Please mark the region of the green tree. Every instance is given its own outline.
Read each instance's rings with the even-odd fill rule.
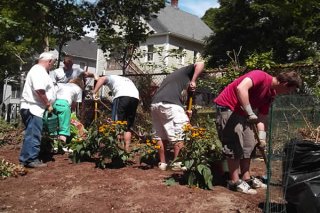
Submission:
[[[100,0],[96,5],[93,12],[95,16],[94,19],[98,27],[98,42],[103,50],[110,52],[112,57],[121,64],[124,74],[127,67],[131,62],[139,45],[139,43],[145,41],[152,32],[144,20],[150,20],[151,17],[155,17],[158,11],[165,6],[165,2],[162,0],[125,0],[121,1],[117,0]]]
[[[49,36],[53,39],[54,43],[58,46],[59,58],[58,63],[60,60],[62,49],[69,41],[73,39],[78,40],[87,33],[83,30],[84,26],[89,26],[91,17],[89,10],[94,6],[89,3],[85,2],[81,4],[77,4],[77,0],[53,0],[48,8],[51,12],[47,15],[49,15],[49,22],[52,27],[52,31],[49,32]]]
[[[201,19],[203,20],[201,21],[204,21],[206,25],[210,27],[213,31],[215,30],[214,27],[215,25],[213,24],[214,20],[214,17],[216,13],[219,10],[216,8],[211,8],[207,10],[204,15]]]
[[[268,1],[260,0],[255,1],[237,0],[219,0],[220,6],[217,10],[207,11],[212,14],[212,22],[213,26],[209,26],[214,30],[214,34],[208,39],[208,44],[206,47],[205,54],[209,59],[210,66],[224,65],[228,63],[227,51],[242,49],[239,59],[242,64],[249,55],[254,53],[259,54],[273,50],[274,61],[278,63],[292,62],[304,60],[310,57],[314,57],[319,50],[319,38],[320,2],[315,0],[308,1],[306,0],[297,1],[287,0],[272,0]],[[206,14],[209,18],[210,14]]]
[[[14,0],[10,1],[1,1],[0,6],[0,62],[1,60],[0,69],[0,80],[3,81],[6,71],[7,71],[8,76],[13,76],[17,74],[20,66],[27,63],[29,58],[41,49],[41,45],[42,43],[40,34],[38,32],[39,28],[34,24],[39,17],[39,13],[35,12],[40,10],[37,4],[28,1],[18,0]]]

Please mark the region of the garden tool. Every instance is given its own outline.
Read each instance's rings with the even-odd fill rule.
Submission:
[[[187,111],[191,111],[192,109],[192,105],[194,92],[189,92],[188,95],[187,110]],[[191,120],[191,115],[188,115],[190,120]]]
[[[258,142],[257,147],[261,154],[263,158],[265,164],[267,167],[267,160],[265,151],[264,147],[260,146],[260,142],[261,143],[259,138],[258,131],[256,124],[252,124],[252,128],[254,133],[255,138]],[[267,183],[267,175],[263,175],[261,178],[264,183]]]
[[[261,154],[264,160],[264,162],[267,166],[267,160],[265,151],[264,147],[261,147],[260,144],[261,143],[259,138],[258,131],[256,124],[252,124],[252,128],[254,133],[255,138],[258,142],[257,147]]]
[[[94,118],[95,122],[97,118],[97,114],[98,104],[96,99],[94,99]]]

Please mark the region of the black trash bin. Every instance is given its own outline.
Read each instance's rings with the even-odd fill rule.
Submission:
[[[283,173],[283,184],[285,196],[286,201],[292,206],[296,207],[296,212],[301,213],[320,213],[320,144],[310,141],[293,139],[284,146]]]

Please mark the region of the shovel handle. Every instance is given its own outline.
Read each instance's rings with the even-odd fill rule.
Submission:
[[[258,142],[257,147],[260,152],[260,153],[262,156],[265,164],[267,164],[267,160],[265,150],[264,148],[259,146],[260,142],[259,136],[258,134],[258,130],[256,124],[252,124],[252,128],[254,133],[255,138],[257,141]]]
[[[191,96],[190,95],[188,102],[187,110],[191,110],[192,108],[193,97]]]

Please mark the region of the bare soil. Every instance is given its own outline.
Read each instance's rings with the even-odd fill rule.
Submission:
[[[248,195],[228,190],[224,185],[225,181],[217,169],[216,173],[214,190],[205,190],[194,187],[189,187],[181,183],[176,184],[168,187],[164,182],[167,178],[176,177],[178,181],[182,173],[170,171],[162,171],[155,167],[154,168],[142,166],[138,163],[122,168],[116,169],[101,169],[95,168],[95,164],[91,162],[87,162],[76,164],[72,164],[67,154],[62,155],[54,155],[52,159],[48,162],[48,167],[36,169],[29,169],[27,175],[16,177],[10,177],[0,181],[0,212],[206,212],[229,213],[236,212],[240,213],[263,212],[263,204],[265,201],[265,190],[259,189],[257,195]],[[15,145],[5,145],[0,148],[0,159],[4,159],[10,162],[18,164],[18,157],[20,149],[20,144]],[[263,161],[259,160],[253,160],[252,165],[252,175],[265,175],[265,167]]]

